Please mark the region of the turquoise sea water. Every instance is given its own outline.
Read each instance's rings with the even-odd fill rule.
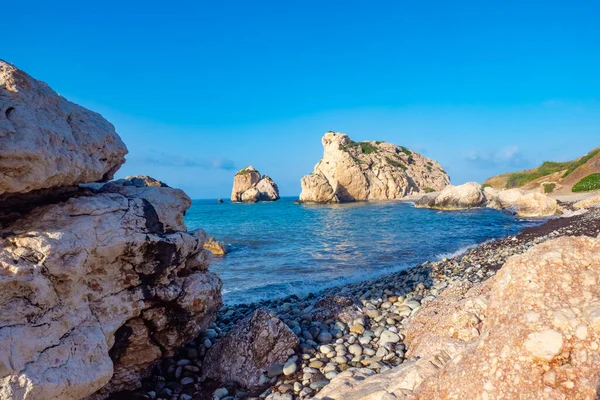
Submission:
[[[185,216],[188,229],[202,228],[211,236],[226,243],[229,253],[224,257],[214,259],[211,267],[224,281],[224,301],[230,303],[244,303],[261,299],[279,297],[291,294],[302,294],[351,281],[364,280],[411,266],[427,260],[439,259],[490,239],[514,234],[526,226],[537,224],[502,212],[488,209],[448,212],[414,208],[412,204],[394,201],[311,206],[294,204],[295,198],[284,198],[278,201],[249,204],[225,203],[217,204],[216,200],[195,200]]]

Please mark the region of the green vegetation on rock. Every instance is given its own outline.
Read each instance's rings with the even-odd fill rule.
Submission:
[[[594,173],[585,177],[575,184],[572,189],[573,192],[583,192],[595,190],[600,190],[600,173]]]
[[[423,190],[426,193],[431,193],[436,191],[433,188],[429,187],[424,187]]]
[[[409,156],[413,153],[410,150],[403,146],[398,146],[401,148],[401,152],[402,152],[408,156]]]
[[[405,165],[400,162],[396,160],[391,159],[391,158],[386,156],[385,158],[388,163],[389,164],[395,167],[400,168],[403,170],[406,170],[407,168]]]
[[[554,183],[544,183],[543,186],[544,193],[549,193],[553,192],[556,186],[556,184]]]
[[[580,166],[585,164],[586,163],[600,152],[600,148],[599,148],[592,151],[578,160],[579,161],[573,161],[566,171],[563,175],[563,179],[569,175],[576,169]]]

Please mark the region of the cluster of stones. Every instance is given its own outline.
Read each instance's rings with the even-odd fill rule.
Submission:
[[[586,233],[595,226],[600,230],[597,223],[600,213],[596,211],[583,215],[556,221],[572,221],[542,235],[532,236],[526,231],[516,236],[485,243],[457,257],[434,262],[425,262],[411,269],[369,281],[331,289],[301,298],[295,296],[249,304],[226,305],[220,311],[214,324],[197,339],[181,350],[174,359],[166,360],[147,385],[153,388],[146,394],[146,398],[170,400],[212,390],[215,399],[232,400],[238,398],[265,399],[271,400],[311,398],[339,374],[351,368],[367,368],[378,374],[406,362],[405,325],[420,308],[438,297],[446,287],[463,282],[477,284],[493,276],[509,257],[525,252],[533,246],[551,238]],[[200,360],[209,348],[257,309],[271,309],[298,337],[301,343],[287,360],[265,369],[257,387],[246,389],[233,382],[201,382],[200,373],[195,368],[191,371],[178,363],[202,366]],[[343,306],[328,308],[321,305],[335,302]],[[204,365],[208,370],[212,365]]]
[[[425,195],[415,201],[415,206],[419,208],[431,208],[439,210],[460,210],[483,207],[509,211],[521,217],[530,218],[545,217],[561,215],[563,211],[557,201],[539,192],[526,192],[520,189],[497,190],[490,187],[483,187],[475,182],[470,182],[457,186],[449,185],[439,193],[433,193]]]

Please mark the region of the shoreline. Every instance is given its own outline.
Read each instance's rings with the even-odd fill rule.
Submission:
[[[523,253],[535,245],[547,240],[563,236],[598,236],[600,232],[600,209],[593,209],[583,214],[551,219],[539,226],[525,228],[517,234],[484,242],[456,256],[438,261],[427,261],[404,270],[364,281],[330,288],[302,297],[296,295],[244,304],[224,305],[217,315],[217,320],[195,340],[180,349],[173,358],[164,360],[155,368],[151,377],[144,382],[143,389],[137,392],[138,398],[200,400],[217,398],[226,400],[263,398],[288,400],[310,398],[338,374],[352,367],[368,368],[377,373],[384,372],[404,362],[407,349],[403,342],[403,325],[423,306],[435,298],[447,287],[460,283],[477,284],[496,274],[508,257]],[[268,309],[280,318],[300,339],[300,345],[295,349],[296,365],[290,375],[280,373],[283,366],[269,376],[263,375],[260,388],[248,392],[231,382],[199,381],[199,377],[187,373],[185,378],[192,378],[193,385],[181,385],[179,377],[175,377],[176,366],[183,362],[201,363],[205,351],[227,333],[238,322],[259,308]],[[352,303],[351,309],[358,313],[351,319],[332,318],[321,320],[314,319],[315,304],[320,300],[333,297],[347,299]],[[393,345],[380,339],[392,337]],[[349,310],[337,309],[332,312],[339,314]],[[114,395],[113,399],[123,398]],[[291,356],[289,362],[295,363]]]

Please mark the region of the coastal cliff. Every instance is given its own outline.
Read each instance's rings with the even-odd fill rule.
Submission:
[[[125,160],[126,148],[111,124],[99,115],[67,101],[47,86],[6,62],[0,61],[0,400],[79,399],[104,399],[112,393],[136,388],[158,360],[172,355],[178,347],[194,338],[214,320],[221,305],[221,280],[208,270],[210,254],[202,248],[207,235],[201,230],[188,232],[182,217],[192,202],[184,192],[148,177],[139,176],[106,183]]]
[[[404,147],[379,141],[354,142],[344,133],[327,132],[322,139],[324,155],[311,174],[304,176],[301,180],[302,190],[299,201],[307,203],[330,203],[377,200],[399,199],[411,194],[416,193],[441,190],[450,183],[450,178],[438,163]]]

